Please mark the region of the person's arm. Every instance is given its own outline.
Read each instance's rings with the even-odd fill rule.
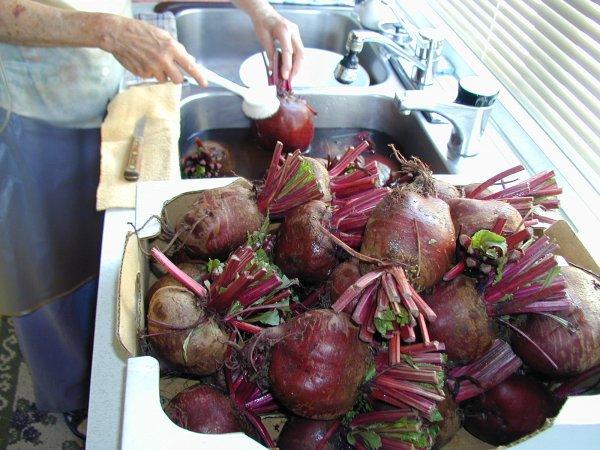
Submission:
[[[53,46],[96,47],[112,53],[126,69],[139,76],[156,78],[160,81],[170,80],[179,84],[184,80],[179,66],[205,87],[206,82],[194,58],[168,32],[143,22],[111,14],[79,12],[43,5],[30,0],[0,0],[0,41],[18,45],[33,46]]]
[[[271,63],[275,49],[275,41],[278,41],[282,51],[282,66],[281,75],[285,79],[296,74],[300,68],[304,54],[304,49],[297,25],[281,16],[266,0],[231,0],[235,5],[247,13],[250,17],[254,25],[255,31],[259,40],[266,51]]]

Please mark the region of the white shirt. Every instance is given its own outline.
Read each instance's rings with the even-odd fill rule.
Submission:
[[[8,86],[5,85],[0,76],[0,107],[24,116],[43,120],[57,126],[73,128],[94,128],[99,127],[106,112],[106,106],[116,93],[125,70],[112,55],[99,49],[64,47],[29,47],[0,43],[0,61],[3,65]],[[92,12],[103,12],[131,16],[131,0],[36,0],[40,3],[61,8]]]

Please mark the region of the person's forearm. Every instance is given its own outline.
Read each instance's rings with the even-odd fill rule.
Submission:
[[[35,46],[65,46],[102,47],[109,36],[109,23],[112,15],[99,13],[89,13],[63,9],[44,5],[30,0],[0,0],[0,41],[18,45]]]
[[[234,5],[248,14],[253,21],[258,17],[262,15],[275,13],[274,9],[267,0],[231,0]]]

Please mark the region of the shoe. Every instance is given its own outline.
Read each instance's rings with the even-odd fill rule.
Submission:
[[[87,416],[87,410],[83,409],[62,413],[66,424],[70,430],[75,436],[84,441],[86,440]]]

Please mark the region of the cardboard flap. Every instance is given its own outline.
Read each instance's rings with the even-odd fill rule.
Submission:
[[[578,238],[576,234],[566,221],[560,220],[555,223],[545,231],[545,234],[555,241],[559,246],[557,253],[565,258],[569,262],[577,265],[597,274],[600,274],[600,268],[598,264],[589,252]]]
[[[127,236],[123,254],[123,258],[118,282],[117,293],[117,337],[120,343],[131,356],[136,356],[138,353],[138,331],[144,327],[139,324],[140,317],[144,315],[138,313],[140,305],[143,301],[142,279],[144,271],[139,242],[135,233],[131,232]]]

